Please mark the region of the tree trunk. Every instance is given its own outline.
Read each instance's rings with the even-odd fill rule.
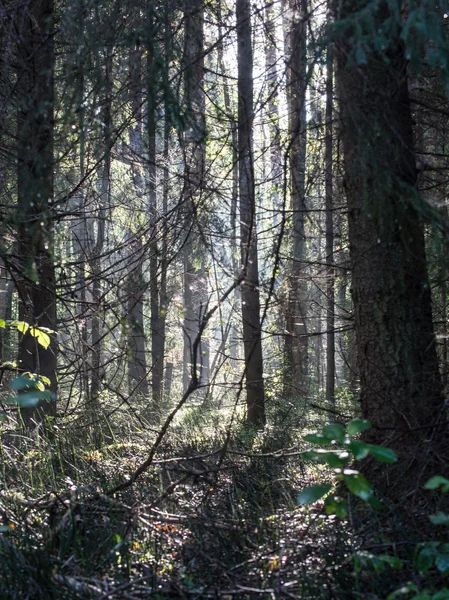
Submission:
[[[407,445],[432,439],[431,430],[442,418],[443,399],[432,320],[431,301],[426,262],[422,216],[417,209],[416,170],[412,125],[407,82],[407,63],[399,36],[389,41],[382,57],[371,52],[359,65],[347,55],[354,50],[348,41],[357,38],[346,30],[345,39],[339,43],[337,80],[339,88],[349,220],[349,231],[356,334],[361,383],[361,400],[363,416],[373,423],[373,429],[368,434],[369,441],[390,444],[403,456]],[[381,2],[374,16],[376,31],[390,15],[387,2]],[[361,5],[351,0],[345,3],[343,18],[350,18]],[[415,470],[411,470],[413,486],[417,484]],[[434,441],[440,437],[433,432]]]
[[[245,278],[242,284],[242,312],[247,400],[247,421],[252,424],[261,425],[265,424],[265,407],[261,329],[257,241],[252,136],[254,114],[253,103],[253,55],[251,41],[251,12],[249,0],[236,0],[238,59],[238,136],[241,248],[242,262]]]
[[[325,198],[326,220],[326,262],[327,266],[326,299],[327,316],[326,321],[326,401],[333,404],[335,400],[335,292],[334,249],[333,202],[333,48],[330,41],[327,48],[326,100],[325,147]]]
[[[290,0],[290,7],[291,20],[289,24],[288,39],[289,55],[287,85],[287,92],[290,111],[289,137],[290,141],[291,205],[293,213],[293,255],[286,323],[288,333],[285,340],[286,376],[288,381],[293,381],[301,389],[303,394],[307,393],[308,365],[307,306],[307,284],[305,268],[306,252],[305,225],[306,208],[305,197],[305,169],[307,136],[306,127],[306,81],[307,71],[306,67],[307,17],[307,0]]]
[[[18,289],[20,301],[19,310],[19,319],[37,327],[56,329],[56,302],[53,248],[53,197],[54,77],[53,0],[36,0],[26,4],[19,14],[21,38],[18,50],[17,88],[18,96],[17,137],[18,181],[18,230],[19,234],[18,249],[22,277]],[[50,381],[50,389],[56,396],[57,388],[57,345],[55,335],[51,335],[51,342],[48,348],[41,346],[29,333],[20,336],[19,347],[19,369],[47,377]],[[40,422],[47,416],[56,416],[56,400],[43,402],[32,408],[22,409],[22,416],[26,425],[31,425],[32,421]]]
[[[282,187],[282,156],[280,140],[279,115],[279,99],[278,88],[279,84],[276,64],[277,60],[274,15],[274,5],[272,0],[267,0],[265,6],[265,28],[266,32],[265,51],[265,61],[268,99],[268,118],[270,141],[271,172],[269,180],[271,203],[271,207],[273,211],[273,226],[277,227],[282,208],[282,204],[280,194]]]
[[[129,355],[128,360],[128,380],[129,392],[140,399],[146,399],[149,394],[147,375],[146,347],[143,312],[143,304],[146,287],[143,274],[144,249],[139,235],[130,234],[129,257],[131,271],[127,279],[127,315],[129,331],[128,340]],[[145,184],[140,164],[143,155],[142,132],[143,117],[142,112],[142,50],[138,47],[131,50],[129,59],[130,69],[130,99],[134,122],[129,131],[133,185],[137,201],[142,204],[145,194]],[[150,113],[147,120],[151,119]]]
[[[100,182],[100,189],[97,224],[97,230],[95,244],[92,250],[90,262],[92,277],[92,299],[94,310],[92,321],[92,337],[91,342],[92,352],[90,404],[93,413],[97,412],[99,400],[99,393],[103,374],[102,369],[102,296],[101,273],[101,256],[104,245],[106,211],[110,203],[111,147],[111,114],[112,92],[112,49],[107,47],[105,53],[105,93],[103,109],[103,144],[104,159]]]
[[[184,247],[184,390],[188,387],[191,377],[199,377],[202,383],[207,382],[209,375],[209,345],[204,333],[196,356],[193,354],[194,342],[199,333],[201,322],[207,306],[207,283],[202,240],[199,209],[205,184],[205,106],[204,83],[204,58],[203,54],[204,38],[204,7],[193,0],[184,0],[185,29],[185,104],[187,112],[187,125],[184,137],[185,152],[184,189],[186,220],[189,229],[187,233],[188,238]]]

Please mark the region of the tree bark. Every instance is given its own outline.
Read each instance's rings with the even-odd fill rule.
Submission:
[[[325,198],[326,220],[326,258],[327,270],[326,293],[326,307],[327,311],[326,326],[326,401],[333,404],[335,400],[335,288],[334,251],[333,197],[333,48],[330,41],[327,48],[326,98],[325,127]]]
[[[286,319],[287,333],[285,341],[285,352],[287,387],[289,381],[294,381],[304,395],[307,391],[308,367],[307,306],[307,284],[305,268],[306,252],[305,223],[306,212],[305,191],[305,171],[307,138],[306,119],[307,56],[306,52],[307,32],[307,0],[290,0],[289,6],[291,17],[287,34],[288,44],[288,63],[287,92],[290,109],[289,135],[290,141],[291,206],[293,213],[293,258],[291,267],[290,286]]]
[[[261,332],[257,239],[256,230],[256,221],[252,133],[254,116],[253,101],[253,55],[251,41],[251,13],[249,0],[236,0],[238,59],[238,139],[241,245],[241,255],[245,278],[242,284],[242,311],[247,401],[247,421],[252,424],[262,425],[266,422],[263,372],[263,362]]]
[[[363,416],[373,423],[373,428],[367,437],[373,442],[392,445],[402,456],[406,445],[439,438],[432,430],[442,417],[443,399],[432,320],[431,300],[426,261],[422,216],[417,208],[416,171],[412,123],[407,82],[407,63],[400,38],[391,39],[382,55],[371,51],[359,65],[355,62],[349,40],[357,39],[347,30],[344,38],[338,45],[338,81],[345,166],[345,179],[348,203],[352,281]],[[376,29],[390,16],[387,2],[381,2],[374,16]],[[343,18],[351,18],[362,6],[352,0],[344,2]]]
[[[188,387],[191,377],[198,377],[204,384],[209,378],[209,344],[203,332],[197,355],[193,355],[194,341],[199,333],[201,322],[207,306],[207,283],[202,240],[199,209],[202,201],[202,192],[205,186],[205,105],[204,82],[204,57],[203,53],[204,41],[204,6],[193,0],[184,0],[185,36],[185,104],[187,112],[187,125],[184,137],[185,154],[184,187],[186,222],[189,229],[184,249],[184,389]]]
[[[149,389],[147,377],[146,345],[143,312],[143,305],[146,288],[143,272],[144,251],[140,237],[138,233],[136,235],[130,234],[130,243],[128,247],[130,255],[131,271],[127,279],[127,315],[129,331],[128,342],[129,353],[128,364],[128,378],[129,392],[140,399],[146,399],[149,394]],[[134,122],[129,131],[130,147],[132,159],[131,165],[133,184],[137,200],[142,204],[145,194],[145,183],[140,165],[143,155],[142,132],[143,119],[142,110],[142,50],[138,47],[134,47],[130,52],[129,62],[130,66],[130,99]],[[148,123],[152,117],[149,112]]]
[[[18,252],[22,277],[18,286],[19,300],[19,319],[37,327],[45,327],[56,331],[56,307],[55,276],[53,252],[53,190],[54,89],[53,0],[34,0],[23,7],[18,16],[21,35],[18,51],[17,85],[18,101],[17,130],[18,188]],[[50,381],[49,389],[57,396],[57,345],[55,335],[51,334],[51,341],[48,348],[42,347],[30,333],[19,336],[19,369],[47,377]],[[32,408],[22,409],[22,416],[27,427],[43,421],[46,416],[56,416],[56,400],[43,402]]]

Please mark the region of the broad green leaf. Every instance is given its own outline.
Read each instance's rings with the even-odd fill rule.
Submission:
[[[389,555],[384,554],[377,557],[392,567],[396,569],[401,569],[403,565],[403,561],[397,557]]]
[[[449,572],[449,555],[441,554],[436,558],[436,559],[435,563],[437,568],[441,573],[445,574]]]
[[[368,504],[373,508],[377,510],[380,510],[384,508],[384,507],[380,501],[374,496],[371,496],[371,497],[367,499]]]
[[[18,366],[16,362],[12,361],[7,361],[1,364],[2,367],[6,367],[15,369]]]
[[[302,453],[303,459],[310,459],[315,461],[329,465],[332,468],[340,468],[346,466],[350,459],[350,456],[348,452],[342,451],[329,451],[321,449],[307,451]]]
[[[0,328],[5,328],[6,326],[6,321],[2,319],[0,319]]]
[[[28,331],[29,327],[29,326],[26,322],[20,321],[14,321],[10,324],[13,326],[17,328],[17,329],[20,333],[24,334]]]
[[[436,514],[428,516],[430,520],[433,524],[438,525],[449,525],[449,514],[439,511]]]
[[[353,454],[356,460],[361,460],[366,457],[369,453],[369,449],[368,444],[362,441],[358,440],[353,440],[348,443],[347,446]]]
[[[39,328],[32,327],[29,331],[32,336],[36,338],[39,344],[45,348],[43,349],[48,349],[49,345],[50,345],[51,341],[50,337],[46,332]]]
[[[435,558],[437,551],[431,546],[427,545],[419,552],[416,563],[419,571],[423,572],[427,572],[434,564]]]
[[[313,444],[326,445],[330,443],[331,443],[332,439],[325,436],[321,433],[311,433],[313,434],[308,434],[304,436],[304,440],[308,442]]]
[[[35,386],[35,380],[24,374],[22,375],[18,375],[11,381],[10,386],[10,390],[17,391],[23,389],[28,389]]]
[[[315,502],[321,498],[331,490],[333,486],[330,484],[318,484],[306,488],[299,493],[297,499],[298,504],[310,504]]]
[[[325,500],[325,505],[326,513],[329,515],[335,514],[337,516],[342,519],[346,518],[348,513],[348,505],[346,500],[334,495],[329,495]]]
[[[442,488],[442,492],[448,492],[449,490],[449,479],[446,478],[441,476],[437,475],[428,480],[424,486],[424,489],[433,490],[437,489],[440,487]]]
[[[55,395],[51,391],[47,390],[44,391],[34,390],[24,392],[20,393],[15,397],[11,396],[7,398],[6,402],[10,404],[15,404],[23,408],[29,408],[35,406],[42,401],[50,401],[54,399]]]
[[[449,600],[449,589],[445,588],[443,588],[432,596],[432,600]]]
[[[347,475],[344,473],[343,478],[349,490],[355,495],[366,501],[372,497],[373,491],[372,487],[364,476],[359,473]]]
[[[345,437],[345,428],[339,424],[333,423],[323,427],[323,433],[325,437],[341,442],[343,442]]]
[[[378,461],[391,464],[397,461],[397,457],[394,451],[388,448],[381,446],[370,444],[368,446],[370,452]]]
[[[352,419],[348,424],[346,429],[348,434],[351,436],[354,436],[362,432],[371,428],[371,423],[364,419]]]

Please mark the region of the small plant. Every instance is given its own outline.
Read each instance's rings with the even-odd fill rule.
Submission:
[[[375,508],[381,508],[381,503],[374,497],[374,490],[364,475],[352,467],[354,462],[361,460],[370,455],[379,461],[385,463],[394,463],[397,459],[396,455],[392,450],[385,447],[367,443],[357,438],[359,434],[371,427],[370,423],[363,419],[354,419],[345,427],[339,424],[331,424],[324,426],[320,432],[306,435],[304,440],[316,446],[326,446],[326,448],[311,449],[302,453],[303,458],[318,463],[325,464],[333,470],[337,477],[337,481],[343,483],[349,492],[360,498]],[[298,496],[298,503],[308,505],[324,497],[325,509],[328,515],[334,514],[341,518],[345,518],[348,513],[347,501],[334,491],[335,483],[321,483],[305,488]]]

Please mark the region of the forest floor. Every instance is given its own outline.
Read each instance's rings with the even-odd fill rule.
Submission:
[[[277,428],[260,433],[242,427],[224,440],[214,431],[183,426],[175,427],[160,446],[150,467],[127,488],[111,494],[115,486],[127,480],[147,457],[156,434],[136,429],[97,451],[61,431],[55,442],[47,442],[9,435],[3,441],[1,454],[0,511],[2,530],[0,537],[0,597],[5,600],[122,599],[126,600],[179,598],[184,599],[218,598],[223,600],[385,598],[405,580],[387,561],[377,560],[371,552],[396,554],[402,543],[383,524],[381,528],[375,514],[361,516],[358,506],[352,505],[347,521],[326,515],[322,501],[308,508],[297,504],[297,494],[306,486],[329,478],[329,473],[317,466],[304,465],[299,452],[306,447],[291,430],[285,435]]]

